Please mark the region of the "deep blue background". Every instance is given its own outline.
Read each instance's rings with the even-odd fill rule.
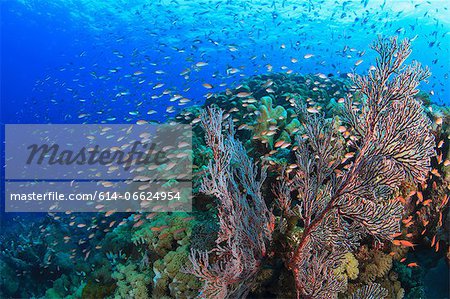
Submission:
[[[429,84],[423,86],[424,91],[434,91],[433,100],[441,104],[450,102],[449,67],[450,20],[447,1],[413,2],[408,9],[399,7],[411,2],[398,2],[382,5],[383,1],[346,1],[342,3],[321,1],[298,4],[281,1],[254,4],[244,1],[213,2],[208,6],[191,1],[171,1],[150,2],[141,0],[129,1],[24,1],[6,0],[1,2],[1,124],[12,123],[132,123],[140,119],[160,121],[176,113],[166,114],[166,108],[173,105],[176,112],[185,107],[169,101],[171,95],[162,95],[163,90],[190,98],[193,105],[203,102],[206,93],[221,91],[237,85],[242,78],[255,74],[267,73],[269,64],[276,72],[291,69],[296,72],[336,74],[352,72],[358,58],[365,61],[355,69],[362,74],[374,61],[375,53],[368,47],[378,34],[415,38],[412,57],[431,67],[433,74]],[[227,76],[227,69],[233,67],[239,69],[237,74]],[[179,73],[190,68],[189,78],[185,79]],[[206,90],[201,83],[209,83],[215,87],[211,90]],[[196,62],[209,62],[206,67],[195,67]],[[153,89],[156,83],[164,83],[163,88]],[[304,54],[313,54],[312,59],[303,59]],[[157,110],[157,114],[147,115],[148,110]],[[137,71],[144,71],[141,76],[132,75]],[[126,95],[116,96],[123,91]],[[80,113],[88,116],[80,118]],[[290,61],[294,57],[297,63]]]

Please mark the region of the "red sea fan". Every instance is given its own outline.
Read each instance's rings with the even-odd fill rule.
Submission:
[[[372,47],[380,54],[376,66],[365,76],[354,76],[354,92],[348,95],[343,120],[352,134],[348,140],[338,133],[336,122],[318,114],[312,115],[298,103],[298,112],[303,122],[302,133],[296,136],[296,167],[282,175],[284,179],[275,189],[276,202],[281,212],[277,234],[277,242],[285,236],[282,253],[286,265],[293,273],[298,297],[311,298],[337,298],[337,294],[346,289],[346,282],[335,275],[335,270],[342,262],[342,256],[358,246],[362,238],[369,235],[378,243],[392,240],[392,236],[399,231],[403,208],[400,202],[393,199],[394,194],[402,183],[408,181],[414,183],[424,181],[430,168],[430,160],[434,153],[434,141],[429,122],[419,102],[413,98],[420,82],[429,76],[429,72],[416,63],[408,66],[402,66],[411,51],[409,40],[398,43],[396,38],[386,39],[379,38]],[[215,248],[208,252],[192,251],[190,257],[192,265],[188,271],[205,281],[200,296],[208,298],[241,298],[246,296],[260,268],[272,238],[274,227],[274,217],[267,207],[261,190],[266,177],[266,168],[259,170],[249,157],[242,144],[234,138],[233,126],[231,120],[226,129],[223,112],[218,109],[210,108],[203,112],[201,119],[207,146],[212,149],[213,156],[208,166],[208,175],[203,180],[201,191],[218,199],[218,221],[220,226]],[[387,292],[376,285],[363,287],[356,295],[379,296]]]
[[[203,193],[215,196],[218,200],[218,216],[220,228],[216,242],[218,246],[210,252],[201,252],[193,250],[190,255],[190,260],[193,266],[188,271],[203,280],[205,284],[201,292],[201,297],[210,298],[242,298],[247,294],[254,278],[260,268],[262,259],[266,256],[266,249],[271,238],[273,229],[274,217],[267,207],[262,195],[261,188],[266,176],[266,168],[259,171],[257,167],[248,156],[242,144],[234,138],[232,123],[228,123],[228,132],[224,134],[224,119],[223,112],[218,109],[211,108],[203,112],[201,119],[203,127],[206,133],[206,144],[213,150],[213,159],[209,162],[208,169],[209,175],[204,178],[201,188]]]
[[[299,203],[292,209],[303,222],[304,230],[298,244],[292,248],[294,253],[288,258],[287,265],[294,273],[298,295],[317,298],[327,298],[336,297],[339,288],[343,289],[343,285],[328,283],[334,279],[332,270],[336,267],[342,253],[355,248],[363,236],[370,235],[378,242],[392,240],[392,235],[399,231],[399,223],[403,210],[401,204],[390,197],[403,181],[418,182],[424,180],[429,170],[431,158],[434,154],[434,139],[430,129],[430,124],[419,102],[412,97],[418,92],[416,86],[430,75],[427,69],[421,69],[417,63],[404,67],[403,63],[410,54],[410,43],[406,40],[398,44],[396,37],[387,40],[381,38],[372,46],[380,55],[375,66],[366,77],[354,76],[355,92],[360,98],[358,103],[353,101],[351,95],[346,104],[345,122],[350,126],[355,135],[347,144],[357,152],[343,157],[354,157],[351,163],[342,168],[335,162],[341,152],[341,141],[335,134],[334,124],[319,116],[310,116],[305,112],[305,135],[297,140],[299,144],[297,153],[298,171],[292,180],[290,192],[298,193]],[[314,271],[316,263],[304,261],[328,255],[334,260],[322,264],[321,271]],[[322,281],[322,293],[311,293],[311,286],[308,281]],[[281,203],[285,204],[286,191],[278,192]]]

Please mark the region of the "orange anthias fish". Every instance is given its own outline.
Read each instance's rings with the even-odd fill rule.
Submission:
[[[421,202],[423,201],[423,197],[422,192],[418,191],[417,190],[416,194],[420,203]]]
[[[142,220],[140,220],[133,225],[134,229],[135,228],[139,227],[144,224],[144,220],[140,219]]]
[[[397,246],[409,247],[413,247],[417,245],[412,243],[412,242],[405,240],[393,240],[392,243]]]
[[[401,196],[398,196],[396,199],[402,203],[404,206],[406,204],[406,200]]]
[[[449,196],[447,195],[445,195],[441,203],[441,208],[445,206],[446,206],[447,202],[448,204]]]
[[[408,224],[412,219],[412,216],[410,216],[407,218],[402,220],[402,221],[404,224]]]
[[[156,232],[158,232],[164,229],[170,227],[167,225],[163,225],[165,226],[155,227],[151,227],[151,231]]]
[[[433,247],[435,243],[436,239],[436,235],[434,235],[431,242],[431,247]]]
[[[431,205],[429,204],[433,201],[430,199],[426,200],[422,203],[425,207],[426,206]]]
[[[392,234],[391,237],[394,238],[395,238],[402,235],[402,232],[397,232],[399,233]]]

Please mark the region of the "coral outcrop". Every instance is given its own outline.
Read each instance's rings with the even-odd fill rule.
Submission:
[[[189,107],[176,116],[175,121],[193,125],[193,213],[114,213],[110,215],[49,214],[35,227],[27,230],[19,224],[16,230],[20,236],[6,237],[0,241],[0,297],[97,298],[193,298],[197,296],[209,298],[257,297],[284,298],[417,298],[426,294],[421,281],[426,274],[416,253],[427,248],[436,254],[428,263],[434,266],[448,254],[448,196],[450,188],[449,135],[449,109],[433,104],[428,94],[418,93],[417,84],[429,74],[417,65],[400,67],[410,52],[409,43],[380,39],[374,45],[381,58],[367,76],[337,77],[324,75],[276,74],[254,76],[242,81],[240,85],[209,97],[204,106]]]

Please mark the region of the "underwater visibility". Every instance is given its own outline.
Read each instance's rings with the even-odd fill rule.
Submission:
[[[450,298],[450,213],[450,0],[437,0],[1,0],[1,98],[2,150],[0,232],[0,298],[302,298],[309,299]]]

